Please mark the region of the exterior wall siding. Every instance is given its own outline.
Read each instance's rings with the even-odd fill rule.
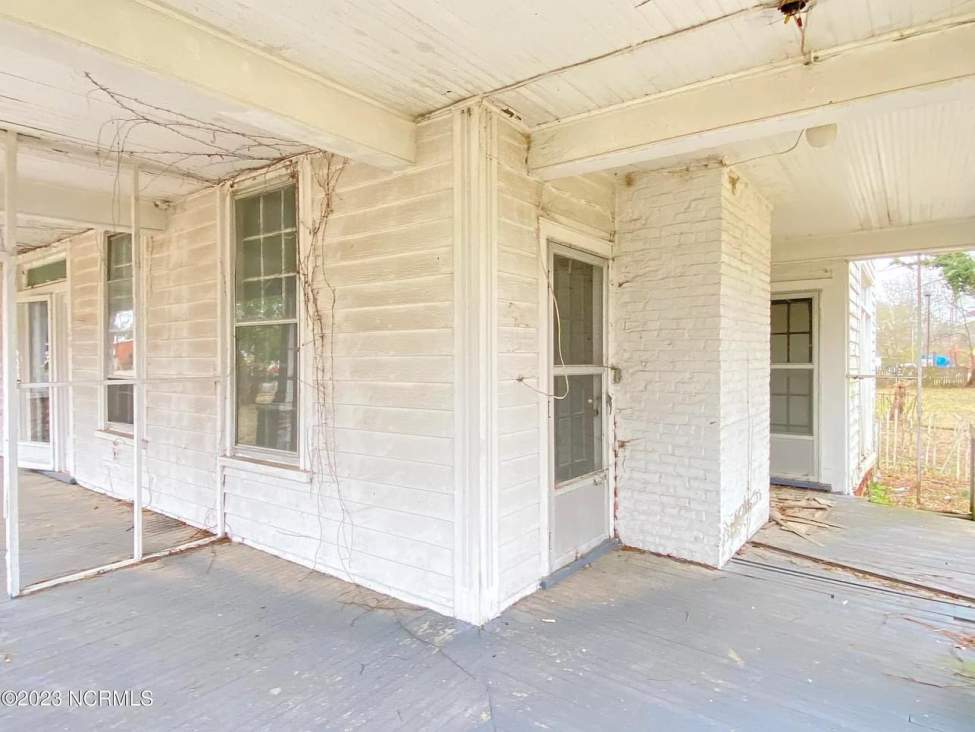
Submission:
[[[143,259],[146,354],[146,377],[156,382],[146,386],[145,507],[211,530],[217,526],[216,461],[219,451],[217,383],[203,379],[218,376],[219,311],[218,306],[220,244],[217,231],[218,194],[210,189],[183,200],[172,209],[167,232],[149,238]],[[201,380],[165,383],[162,379],[185,376],[197,377]]]
[[[870,262],[853,262],[848,265],[847,277],[848,289],[848,367],[850,375],[868,374],[874,372],[876,348],[874,328],[867,324],[876,321],[876,307],[871,285],[874,265]],[[852,492],[856,490],[867,473],[874,465],[876,458],[873,442],[873,413],[875,393],[875,384],[871,379],[863,380],[849,377],[847,387],[848,455],[847,462],[849,472],[844,483],[844,492]]]
[[[498,139],[498,209],[497,274],[498,342],[499,537],[500,596],[502,608],[537,586],[545,565],[542,554],[541,501],[543,486],[547,486],[547,470],[540,464],[542,441],[548,437],[539,430],[541,410],[545,409],[551,385],[539,383],[540,279],[545,252],[540,251],[538,221],[542,217],[611,239],[615,229],[615,178],[604,173],[543,182],[528,175],[526,163],[529,139],[514,126],[500,119]]]
[[[798,262],[772,266],[773,297],[814,293],[817,299],[818,345],[816,399],[817,462],[816,473],[811,478],[829,486],[840,493],[847,482],[848,409],[847,404],[847,353],[848,263],[841,260],[830,261]]]
[[[232,537],[297,562],[449,614],[453,606],[453,390],[452,135],[448,119],[420,126],[417,166],[397,174],[350,162],[339,177],[334,209],[326,228],[324,275],[315,284],[322,301],[329,304],[334,287],[334,309],[325,304],[323,321],[309,323],[306,341],[324,328],[327,349],[321,368],[305,382],[302,403],[312,421],[305,443],[312,480],[304,482],[251,473],[238,467],[227,468],[227,527]],[[334,378],[334,386],[321,412],[315,412],[319,374]],[[321,204],[317,189],[310,211],[318,211]]]
[[[70,276],[71,322],[69,332],[70,366],[71,379],[80,383],[71,389],[71,407],[74,417],[74,431],[72,437],[75,477],[80,484],[124,500],[132,500],[132,452],[130,442],[101,432],[103,426],[99,421],[102,387],[90,384],[102,377],[101,351],[104,301],[102,279],[104,275],[104,257],[103,236],[100,232],[88,232],[72,239],[67,245]]]

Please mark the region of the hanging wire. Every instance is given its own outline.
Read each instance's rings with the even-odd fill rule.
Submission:
[[[727,167],[741,165],[763,159],[787,154],[795,150],[799,145],[806,130],[799,131],[799,133],[794,143],[786,149],[749,158],[737,161],[723,163]]]
[[[556,349],[560,365],[564,368],[566,366],[562,346],[562,330],[560,313],[550,271],[544,261],[541,245],[535,249],[540,266],[546,280],[546,288],[549,293],[555,316],[556,340]],[[570,391],[568,375],[562,375],[565,382],[565,392],[560,395],[537,388],[528,383],[522,375],[515,380],[527,388],[547,398],[553,398],[557,400],[565,400],[568,396]]]

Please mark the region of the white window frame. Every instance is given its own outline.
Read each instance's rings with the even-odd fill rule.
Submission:
[[[135,420],[138,416],[133,413],[133,424],[111,422],[108,418],[108,385],[108,340],[107,336],[108,320],[108,290],[107,283],[109,238],[115,235],[131,233],[128,229],[123,228],[118,230],[102,230],[98,232],[98,251],[99,257],[98,280],[98,348],[97,371],[99,383],[98,392],[98,415],[96,435],[119,441],[125,444],[130,443],[133,437]],[[142,267],[141,276],[137,281],[133,270],[133,300],[143,303],[141,309],[135,313],[135,318],[145,318],[145,305],[144,298],[136,298],[135,288],[140,288],[140,293],[146,293],[144,276],[146,268]],[[138,244],[144,257],[146,249],[144,236],[140,236]],[[134,352],[136,355],[143,344],[134,341]],[[122,380],[135,377],[134,369],[131,377],[118,377]],[[137,244],[132,241],[134,258],[134,249]]]
[[[309,201],[311,176],[307,160],[303,160],[297,170],[288,166],[239,179],[221,190],[223,261],[220,276],[221,297],[220,312],[223,362],[220,366],[224,388],[224,449],[221,464],[264,472],[280,477],[294,475],[295,479],[307,483],[307,453],[303,439],[308,435],[306,399],[309,359],[302,356],[302,344],[307,342],[308,326],[300,278],[297,274],[296,333],[296,350],[298,381],[296,400],[296,420],[298,435],[296,451],[292,452],[237,444],[236,343],[236,270],[237,263],[236,202],[240,199],[275,190],[290,184],[295,186],[297,236],[296,241],[299,270],[301,259],[309,247],[307,227],[303,225],[303,212],[311,210]]]
[[[614,501],[616,478],[612,447],[615,443],[614,420],[610,417],[615,398],[611,364],[613,351],[612,310],[609,289],[613,271],[612,242],[546,218],[540,218],[538,230],[539,263],[538,284],[540,321],[538,330],[539,346],[539,388],[546,394],[552,388],[555,372],[552,338],[552,306],[549,276],[553,251],[562,250],[569,256],[596,262],[604,268],[603,297],[603,365],[590,367],[602,373],[603,407],[601,414],[603,422],[603,467],[598,473],[604,473],[607,484],[607,535],[612,536],[615,530]],[[554,486],[554,412],[551,408],[551,398],[539,398],[539,443],[540,549],[543,577],[551,573],[550,539]],[[593,479],[595,472],[565,482],[557,487],[560,493]],[[572,367],[566,367],[565,373],[576,373]]]
[[[820,363],[820,291],[777,291],[770,294],[770,305],[776,301],[806,299],[811,299],[811,319],[813,358],[811,364],[775,364],[770,362],[770,372],[775,369],[792,370],[812,370],[812,407],[814,411],[812,423],[812,435],[774,432],[771,428],[771,413],[769,418],[770,435],[778,439],[804,441],[812,441],[814,445],[813,455],[818,477],[820,473],[820,423],[822,411],[820,401],[821,390],[820,381],[821,376]],[[771,400],[769,404],[771,410]]]
[[[18,258],[19,270],[19,292],[25,292],[37,291],[65,284],[68,280],[68,259],[66,251],[61,247],[54,251],[42,251],[37,254],[42,256],[26,254]],[[65,260],[65,277],[57,280],[53,280],[36,285],[27,285],[28,271],[38,267],[53,263],[60,260]]]

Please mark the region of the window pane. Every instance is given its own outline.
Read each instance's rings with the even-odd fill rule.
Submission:
[[[28,269],[26,275],[26,287],[33,287],[52,282],[66,279],[66,260],[63,259]]]
[[[788,397],[781,395],[773,395],[771,398],[771,420],[773,432],[785,432],[788,426]]]
[[[789,310],[789,330],[794,333],[811,330],[811,300],[801,300],[790,303]]]
[[[280,234],[273,235],[261,238],[261,276],[278,275],[282,273],[282,238]]]
[[[20,422],[21,438],[33,442],[50,443],[50,391],[48,387],[35,387],[20,391]]]
[[[812,304],[811,297],[795,300],[785,300],[773,301],[771,307],[771,363],[813,363]]]
[[[814,373],[812,369],[773,369],[771,373],[771,432],[779,434],[813,435]]]
[[[260,196],[252,196],[254,197],[240,199],[236,201],[235,206],[237,222],[237,234],[240,239],[256,236],[260,234]]]
[[[567,257],[557,255],[553,257],[552,285],[555,296],[555,304],[553,316],[553,344],[554,362],[579,365],[602,363],[602,308],[603,268]]]
[[[134,366],[134,318],[132,280],[115,281],[107,283],[107,325],[106,342],[108,351],[107,368],[109,376],[131,371]]]
[[[266,320],[289,320],[297,317],[297,286],[293,275],[296,271],[297,245],[293,211],[287,216],[283,210],[294,206],[294,185],[282,189],[237,201],[238,234],[237,257],[236,316],[237,322],[250,322]]]
[[[771,335],[771,363],[788,363],[788,335]]]
[[[788,372],[788,393],[792,395],[808,395],[812,393],[812,376],[813,374],[811,370],[793,370]]]
[[[110,385],[106,387],[107,403],[107,420],[112,423],[132,425],[134,421],[133,385],[128,384]]]
[[[809,396],[789,396],[789,426],[791,432],[799,434],[811,434],[811,405]]]
[[[236,349],[237,444],[293,452],[297,451],[297,356],[296,345],[297,325],[290,324],[241,326],[236,329]]]
[[[132,257],[131,234],[116,234],[108,237],[107,266],[107,277],[109,281],[132,278]]]
[[[788,329],[788,304],[783,302],[773,302],[771,306],[771,333],[785,333]]]
[[[810,363],[812,358],[811,345],[811,335],[807,333],[789,335],[789,356],[788,361],[793,364]]]
[[[296,264],[297,256],[296,234],[292,232],[283,234],[283,271],[286,273],[297,273],[297,268]]]
[[[262,196],[261,227],[262,233],[266,233],[277,232],[281,230],[282,220],[281,210],[282,208],[282,191],[278,190],[267,193]]]
[[[602,407],[601,376],[596,375],[555,376],[553,386],[555,395],[565,395],[565,399],[555,399],[555,477],[557,484],[602,468]]]

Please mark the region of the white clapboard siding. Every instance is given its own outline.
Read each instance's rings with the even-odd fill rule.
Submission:
[[[102,326],[103,288],[100,281],[103,276],[101,234],[93,231],[76,236],[66,242],[70,276],[69,291],[70,303],[69,354],[71,379],[81,382],[98,380],[101,376],[102,338],[99,330]],[[73,431],[74,476],[80,484],[124,500],[132,500],[131,447],[120,440],[111,440],[98,436],[100,403],[104,399],[102,387],[80,384],[71,389],[71,408],[73,416]]]
[[[539,317],[539,279],[544,253],[539,250],[538,223],[540,216],[586,231],[594,230],[611,238],[615,229],[615,184],[612,176],[600,174],[542,183],[526,174],[527,139],[521,132],[503,121],[499,121],[498,149],[498,248],[497,253],[498,361],[499,529],[499,558],[502,607],[537,584],[543,568],[540,537],[541,484],[539,470],[540,439],[545,439],[539,430],[539,405],[546,399],[535,390],[547,391],[546,386],[538,383]]]
[[[334,210],[325,229],[325,273],[318,286],[327,347],[323,368],[333,380],[333,395],[324,405],[327,439],[315,441],[309,455],[315,475],[304,484],[227,469],[227,524],[231,535],[249,544],[364,585],[450,614],[453,604],[454,469],[453,464],[453,174],[451,120],[439,120],[419,127],[417,166],[396,174],[350,162],[338,180]],[[319,196],[314,194],[313,210],[318,210]]]
[[[181,200],[172,210],[167,231],[145,238],[143,253],[147,377],[154,378],[181,375],[203,376],[216,373],[217,339],[217,275],[216,194],[211,190]],[[149,384],[146,389],[145,507],[202,527],[215,526],[216,455],[218,450],[216,389],[214,384],[194,383]],[[104,296],[101,234],[91,231],[67,242],[70,270],[71,323],[69,348],[72,378],[76,381],[97,380],[101,372]],[[100,433],[99,414],[104,389],[96,386],[75,386],[72,390],[73,448],[76,479],[83,485],[126,500],[132,499],[131,463],[133,450],[127,442]]]

